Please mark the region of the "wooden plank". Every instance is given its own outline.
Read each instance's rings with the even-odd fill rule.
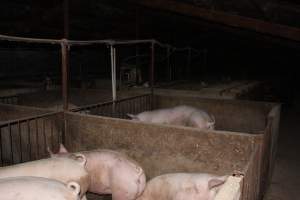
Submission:
[[[284,25],[277,24],[257,19],[229,14],[221,11],[217,11],[198,7],[184,3],[182,3],[172,0],[138,0],[140,1],[131,0],[140,5],[155,9],[163,10],[177,13],[183,15],[194,17],[196,17],[213,22],[233,27],[247,29],[255,31],[261,33],[297,41],[300,41],[300,28],[292,27]]]

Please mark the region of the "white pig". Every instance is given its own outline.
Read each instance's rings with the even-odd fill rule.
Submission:
[[[213,116],[209,116],[205,111],[189,106],[183,105],[179,106],[178,106],[170,108],[153,110],[154,111],[147,111],[137,114],[138,115],[126,114],[132,119],[138,121],[154,123],[162,124],[177,125],[185,126],[194,127],[201,129],[209,129],[213,130],[215,125],[215,120]]]
[[[37,199],[50,200],[80,200],[80,185],[75,182],[70,182],[66,184],[52,179],[48,179],[39,177],[13,177],[9,178],[0,179],[0,200],[33,200]]]
[[[87,170],[90,175],[91,179],[90,186],[88,191],[99,194],[112,194],[112,200],[133,200],[137,198],[143,191],[145,187],[146,183],[146,179],[144,171],[140,165],[130,158],[125,155],[115,151],[100,149],[102,150],[85,151],[80,153],[86,156],[87,160]],[[48,148],[51,157],[65,157],[72,156],[72,153],[68,153],[65,147],[61,144],[58,154],[53,154]]]
[[[148,182],[145,189],[143,193],[137,200],[213,200],[217,192],[220,188],[225,182],[228,176],[215,176],[210,174],[192,173],[175,173],[173,174],[167,174],[155,177]]]
[[[55,158],[43,159],[15,165],[0,168],[0,179],[4,178],[13,177],[27,176],[48,178],[63,182],[65,184],[69,182],[74,181],[79,183],[81,187],[81,196],[83,196],[87,190],[89,186],[90,178],[85,168],[86,163],[86,159],[84,155],[80,154],[75,154],[73,158]]]

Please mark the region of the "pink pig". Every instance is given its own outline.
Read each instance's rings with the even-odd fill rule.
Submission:
[[[220,188],[225,182],[228,176],[221,176],[221,177],[208,174],[192,173],[175,173],[173,174],[167,174],[155,177],[147,183],[146,187],[143,193],[137,200],[213,200],[217,192]]]
[[[0,179],[0,200],[32,200],[36,199],[51,200],[80,200],[80,190],[81,192],[80,185],[76,182],[68,182],[67,184],[51,179],[44,178],[38,177],[12,177]],[[84,197],[82,200],[86,198]]]
[[[126,114],[132,119],[138,121],[154,123],[162,124],[177,125],[185,126],[194,127],[201,129],[209,129],[213,130],[215,125],[215,119],[213,116],[209,116],[205,111],[189,106],[183,105],[174,107],[171,108],[159,109],[151,111],[147,111],[137,114],[138,115]]]
[[[66,183],[73,181],[79,183],[81,188],[80,195],[84,196],[89,186],[90,178],[88,173],[85,168],[86,166],[86,161],[87,161],[85,156],[81,154],[74,154],[72,158],[51,158],[38,160],[19,164],[4,167],[0,167],[0,180],[4,178],[15,177],[25,177],[29,176],[34,177],[41,177],[56,180],[61,182]]]
[[[88,191],[99,194],[112,194],[112,200],[133,200],[137,198],[143,191],[145,187],[146,183],[146,179],[145,174],[141,166],[133,160],[125,155],[115,151],[100,149],[102,150],[85,151],[80,153],[86,156],[87,162],[86,168],[91,178],[90,186],[88,189]],[[69,156],[73,153],[69,153],[61,143],[59,152],[56,154],[54,154],[49,150],[51,157]]]

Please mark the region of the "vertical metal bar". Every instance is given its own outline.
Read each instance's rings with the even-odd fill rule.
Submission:
[[[114,96],[115,102],[117,100],[116,85],[117,87],[116,75],[117,71],[116,73],[116,48],[113,48],[114,54],[113,52],[114,58],[113,57],[114,61],[114,67],[113,65],[114,71],[113,75],[114,77],[114,94],[115,98]]]
[[[111,58],[111,71],[112,87],[112,100],[115,101],[116,101],[116,95],[115,80],[115,50],[113,46],[111,44],[110,48]]]
[[[31,160],[31,140],[30,125],[30,121],[28,120],[26,121],[27,127],[28,139],[29,153],[29,160]]]
[[[144,96],[143,105],[143,110],[144,112],[147,108],[147,96]]]
[[[150,47],[151,51],[151,56],[150,71],[150,81],[151,93],[153,93],[154,81],[154,75],[155,55],[154,56],[155,52],[155,46],[154,42],[152,42]]]
[[[10,143],[11,157],[11,164],[14,164],[14,160],[13,145],[13,139],[12,135],[11,124],[8,124],[8,128],[10,139]]]
[[[23,157],[22,154],[23,156],[22,149],[23,149],[22,146],[22,142],[21,127],[19,120],[18,123],[18,132],[19,138],[20,152],[20,161],[23,162]]]
[[[140,84],[140,80],[142,79],[141,74],[141,72],[139,75],[138,71],[142,72],[141,71],[140,60],[139,56],[140,52],[139,44],[136,44],[135,55],[136,53],[135,65],[136,63],[135,67],[136,73],[135,72],[136,76],[135,78],[136,80],[136,84]],[[138,5],[135,9],[135,39],[138,40],[140,36],[139,19],[139,8]]]
[[[35,123],[36,133],[36,157],[38,160],[39,156],[39,138],[38,133],[39,135],[38,130],[38,123],[37,119],[35,119]]]
[[[63,133],[61,129],[57,131],[57,138],[58,144],[59,144],[63,143],[61,144],[65,145],[65,139],[63,139]],[[64,120],[65,129],[66,131],[66,120]]]
[[[68,132],[68,122],[66,117],[64,113],[63,120],[64,118],[63,123],[61,126],[63,126],[63,130],[59,130],[61,131],[57,134],[60,134],[61,132],[61,143],[64,145],[66,145],[66,139],[67,135],[66,135]],[[53,123],[52,120],[51,123]],[[62,129],[62,127],[59,128]]]
[[[151,69],[150,73],[151,75],[150,79],[151,91],[151,95],[152,97],[150,98],[153,98],[154,90],[154,74],[155,58],[155,44],[153,41],[151,44],[151,64],[150,71]],[[151,110],[153,107],[152,102],[151,104]]]
[[[50,138],[51,142],[51,148],[52,150],[54,146],[53,143],[53,138],[54,140],[53,133],[53,125],[51,120],[50,122],[50,134],[51,140]]]
[[[63,10],[64,16],[64,38],[69,38],[69,0],[64,0],[64,6]]]
[[[42,126],[42,130],[44,142],[44,153],[47,153],[47,149],[48,143],[47,145],[47,140],[45,132],[45,119],[41,119],[43,120]]]
[[[112,109],[112,113],[114,116],[115,112],[115,102],[117,98],[116,95],[116,55],[115,57],[116,52],[115,48],[111,45],[110,47],[111,55],[111,71],[112,87],[112,98],[113,102]]]
[[[0,162],[0,166],[3,166],[3,150],[2,146],[3,148],[2,137],[2,128],[0,128],[0,148],[1,152],[0,157],[1,155]]]
[[[69,61],[69,52],[68,48],[69,48],[67,44],[67,40],[64,40],[61,44],[61,49],[62,73],[62,91],[63,103],[63,107],[64,111],[68,110],[68,79]]]

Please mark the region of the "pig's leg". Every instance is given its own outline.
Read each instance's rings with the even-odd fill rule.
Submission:
[[[87,200],[86,195],[85,195],[80,199],[83,200]]]

